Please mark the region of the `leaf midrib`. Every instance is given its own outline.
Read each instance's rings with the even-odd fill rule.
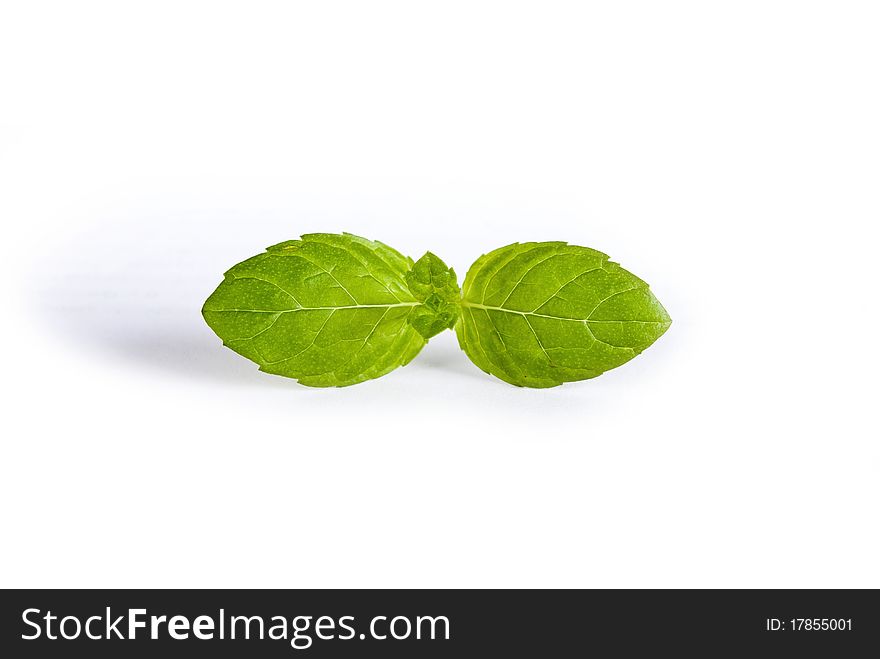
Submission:
[[[246,309],[240,308],[216,309],[204,309],[208,312],[236,312],[259,313],[280,314],[300,311],[319,310],[361,309],[362,308],[383,308],[412,307],[421,305],[421,302],[408,302],[404,303],[384,304],[366,304],[331,306],[309,307],[299,307],[291,309],[279,310]]]
[[[525,312],[501,307],[485,305],[466,301],[462,301],[462,306],[487,310],[491,310],[504,312],[521,315],[525,317],[529,316],[545,318],[556,320],[583,323],[630,323],[653,324],[668,324],[664,321],[638,320],[596,320],[564,317],[538,313],[534,312]]]

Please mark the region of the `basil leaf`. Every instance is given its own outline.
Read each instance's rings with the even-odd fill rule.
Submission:
[[[595,377],[630,360],[649,346],[666,331],[671,322],[670,317],[642,280],[612,262],[601,252],[560,242],[512,244],[481,256],[469,270],[464,280],[461,321],[455,326],[460,346],[479,368],[512,384],[531,387],[551,387],[567,382]]]
[[[349,234],[307,234],[298,239],[278,244],[228,270],[222,283],[206,301],[202,311],[207,323],[229,348],[257,363],[262,371],[297,379],[301,384],[318,387],[350,385],[381,376],[409,362],[420,351],[435,328],[448,321],[445,308],[433,309],[427,301],[434,295],[433,278],[439,267],[432,257],[409,275],[414,262],[386,245]],[[407,280],[421,284],[414,295]],[[431,276],[425,282],[422,270],[427,267]],[[438,273],[445,287],[451,284]]]

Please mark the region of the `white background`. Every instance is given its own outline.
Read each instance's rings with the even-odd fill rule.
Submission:
[[[880,218],[880,13],[873,2],[447,2],[5,3],[0,11],[0,184],[3,413],[0,468],[0,582],[3,586],[352,587],[879,587],[877,379],[878,370],[877,223]],[[222,346],[200,317],[200,306],[228,267],[274,243],[315,231],[349,231],[381,240],[416,258],[430,248],[463,274],[479,254],[514,241],[563,240],[600,249],[648,281],[675,321],[665,337],[634,361],[595,380],[543,391],[513,388],[478,371],[459,350],[451,332],[435,338],[413,364],[377,381],[339,390],[311,390],[266,374]]]

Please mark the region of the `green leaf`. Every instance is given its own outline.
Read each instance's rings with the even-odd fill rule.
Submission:
[[[428,251],[406,274],[406,281],[410,290],[423,305],[416,308],[410,318],[410,323],[427,339],[455,325],[460,313],[460,290],[454,270],[450,268],[438,257]]]
[[[560,242],[510,244],[480,257],[469,270],[464,281],[461,321],[455,326],[460,345],[472,361],[483,370],[515,385],[533,387],[551,387],[567,382],[591,378],[625,363],[647,348],[667,330],[672,320],[644,281],[612,262],[601,252]]]
[[[424,300],[410,291],[406,277],[414,262],[384,244],[348,234],[307,234],[298,239],[278,244],[228,270],[223,281],[205,303],[202,312],[207,323],[229,348],[257,363],[262,371],[297,379],[301,384],[320,387],[350,385],[381,376],[409,362],[425,345],[426,337],[414,313],[424,306]]]

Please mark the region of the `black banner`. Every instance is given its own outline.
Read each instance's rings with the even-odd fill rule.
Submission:
[[[206,656],[265,657],[348,657],[581,656],[598,652],[600,656],[714,656],[742,651],[743,656],[863,656],[880,650],[880,596],[873,590],[289,590],[8,590],[0,593],[0,657],[183,657]]]

